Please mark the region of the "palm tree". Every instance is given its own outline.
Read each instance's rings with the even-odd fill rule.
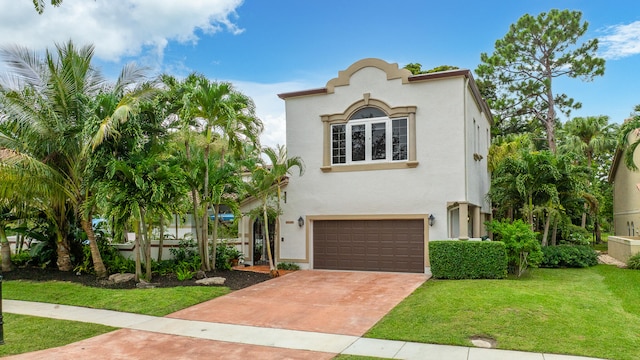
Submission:
[[[276,238],[279,238],[280,224],[279,217],[281,213],[280,203],[281,199],[281,189],[285,184],[294,167],[298,168],[300,177],[304,172],[304,163],[300,157],[294,157],[288,158],[285,146],[279,146],[275,149],[267,147],[262,150],[270,162],[268,166],[258,166],[252,173],[252,177],[248,187],[249,194],[257,198],[261,203],[265,237],[266,241],[267,253],[270,269],[271,276],[278,276],[278,272],[274,262],[273,255],[271,251],[269,232],[269,202],[271,198],[275,198],[276,228]]]
[[[532,152],[522,149],[518,157],[508,157],[494,170],[491,189],[489,193],[490,199],[498,203],[506,203],[510,205],[520,204],[530,226],[534,229],[533,213],[534,205],[544,204],[551,200],[554,203],[558,203],[558,193],[555,184],[560,175],[555,165],[555,156],[548,151]]]
[[[608,124],[608,116],[592,116],[588,117],[578,117],[566,122],[560,133],[562,141],[560,148],[562,153],[575,153],[585,157],[588,170],[591,174],[589,181],[589,186],[594,180],[595,169],[593,167],[594,159],[603,154],[612,152],[615,148],[617,143],[616,137],[618,128],[617,124]],[[591,203],[592,212],[597,214],[598,210],[598,204],[596,198],[593,194],[585,194],[586,201],[584,206],[585,210],[582,215],[581,226],[585,228],[586,224],[588,204]]]
[[[81,219],[81,223],[89,238],[94,267],[99,277],[107,276],[90,224],[92,206],[87,204],[91,202],[90,165],[93,149],[117,130],[117,124],[126,120],[135,110],[140,94],[125,94],[126,87],[139,82],[143,79],[141,71],[131,65],[124,68],[115,86],[111,86],[91,64],[94,51],[93,46],[76,47],[71,41],[57,46],[55,52],[47,50],[43,59],[35,52],[18,46],[3,49],[1,53],[14,75],[0,87],[0,97],[6,116],[2,121],[3,125],[0,131],[0,146],[12,152],[2,160],[6,169],[27,182],[25,186],[31,186],[45,205],[43,210],[55,226],[57,243],[58,269],[69,272],[73,268],[69,251],[68,230],[68,214],[74,214]],[[112,93],[118,100],[108,113],[102,110],[102,117],[94,110],[104,103],[95,101],[99,94]]]
[[[276,202],[276,211],[278,215],[276,218],[276,239],[280,238],[281,225],[280,221],[282,192],[282,188],[288,180],[288,176],[292,174],[292,169],[297,166],[299,176],[303,176],[305,168],[303,160],[299,156],[292,157],[288,157],[287,151],[285,145],[277,145],[275,149],[273,148],[267,147],[263,149],[263,153],[267,156],[271,165],[270,171],[275,180]]]
[[[211,191],[209,181],[211,166],[208,160],[211,155],[212,146],[217,143],[220,147],[219,167],[224,166],[226,154],[230,152],[237,154],[241,153],[244,148],[244,142],[257,143],[259,135],[263,129],[261,121],[256,117],[254,104],[250,98],[234,89],[230,83],[210,81],[201,75],[197,80],[197,85],[190,97],[189,113],[194,117],[202,122],[204,139],[203,154],[204,170],[202,192],[200,201],[202,216],[201,234],[199,238],[202,242],[201,254],[203,254],[203,267],[207,270],[215,265],[216,239],[214,233],[212,261],[208,256],[208,211],[213,205],[215,217],[214,221],[218,223],[219,201],[214,201]]]

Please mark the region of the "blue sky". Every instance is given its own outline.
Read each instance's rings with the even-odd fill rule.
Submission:
[[[43,15],[36,15],[30,0],[13,0],[0,3],[0,46],[16,43],[40,50],[71,38],[79,44],[92,43],[96,46],[96,62],[108,76],[114,77],[123,64],[133,61],[151,68],[151,74],[167,72],[180,77],[194,71],[216,80],[230,81],[256,101],[258,115],[265,121],[264,145],[285,143],[284,102],[276,97],[277,93],[320,87],[354,62],[362,58],[375,57],[403,65],[412,62],[422,63],[424,69],[446,64],[473,70],[478,66],[481,52],[493,53],[495,41],[505,35],[509,26],[525,13],[535,15],[553,8],[579,10],[590,26],[584,39],[599,38],[601,55],[607,59],[605,75],[587,83],[574,78],[556,81],[556,91],[565,93],[583,103],[583,107],[572,116],[608,115],[613,122],[622,122],[640,102],[640,93],[636,89],[640,81],[640,7],[636,0],[606,2],[587,0],[546,1],[542,0],[429,1],[335,0],[189,0],[65,0],[60,8],[47,7]],[[7,70],[0,64],[0,73]]]

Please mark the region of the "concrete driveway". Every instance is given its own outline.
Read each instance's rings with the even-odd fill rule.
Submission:
[[[244,289],[232,293],[171,314],[169,317],[182,319],[306,331],[361,336],[402,300],[410,294],[428,278],[425,274],[330,271],[312,270],[314,271],[299,271]]]
[[[133,324],[140,315],[122,314],[124,321],[133,323],[120,330],[57,348],[9,357],[16,360],[85,358],[100,359],[209,359],[213,358],[236,359],[258,358],[263,359],[332,359],[343,348],[356,340],[385,315],[390,310],[429,278],[422,274],[327,271],[295,271],[294,272],[177,312],[157,320],[142,318],[140,324]],[[60,306],[49,304],[44,316],[64,318],[53,314],[62,310]],[[83,321],[92,322],[89,315]]]

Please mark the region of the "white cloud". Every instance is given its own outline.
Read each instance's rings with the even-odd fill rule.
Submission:
[[[236,88],[244,94],[252,98],[256,106],[256,112],[258,117],[263,121],[264,127],[264,131],[261,137],[261,145],[273,147],[277,145],[286,145],[286,137],[285,106],[284,100],[280,99],[276,94],[300,90],[305,90],[310,88],[310,86],[301,82],[286,82],[269,84],[229,80]]]
[[[617,25],[608,27],[604,31],[607,35],[598,38],[601,46],[601,56],[607,59],[617,59],[639,54],[640,54],[640,21],[636,21],[626,25]]]
[[[156,58],[158,63],[162,63],[163,51],[170,40],[182,43],[198,43],[198,33],[211,34],[224,30],[237,34],[244,31],[233,22],[237,16],[234,10],[242,4],[242,0],[190,0],[186,1],[164,0],[64,0],[60,7],[47,6],[42,16],[37,14],[31,1],[25,0],[0,1],[0,45],[17,44],[36,50],[43,50],[55,43],[62,43],[72,38],[78,45],[94,44],[97,58],[107,61],[117,61],[126,56],[138,56],[142,54]]]

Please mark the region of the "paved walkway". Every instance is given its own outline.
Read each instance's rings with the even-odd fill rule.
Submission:
[[[54,304],[3,300],[3,312],[100,324],[121,328],[115,331],[61,347],[8,357],[14,360],[89,358],[96,360],[107,359],[211,359],[217,356],[228,359],[332,359],[338,354],[345,354],[397,359],[498,360],[506,359],[541,360],[576,360],[588,358],[559,355],[393,341],[363,338],[363,334],[391,309],[427,279],[424,275],[351,272],[299,271],[223,296],[163,317],[159,317]]]

